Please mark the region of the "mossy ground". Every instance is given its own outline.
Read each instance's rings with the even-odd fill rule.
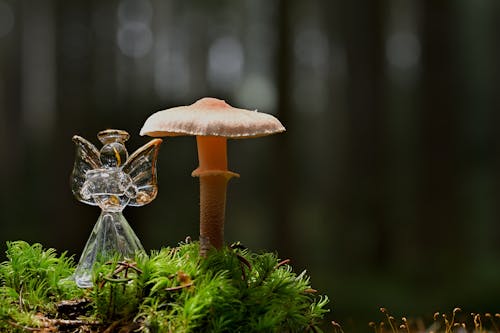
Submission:
[[[111,260],[94,269],[94,288],[80,289],[71,279],[75,266],[73,259],[64,253],[58,255],[54,249],[45,249],[39,244],[31,245],[21,241],[7,243],[7,261],[0,264],[0,332],[133,332],[321,332],[319,326],[327,310],[328,297],[319,295],[311,286],[305,272],[296,274],[286,260],[281,262],[274,253],[257,254],[238,246],[210,252],[205,259],[198,256],[199,247],[197,242],[185,243],[173,248],[165,248],[148,254],[139,254],[131,260]]]

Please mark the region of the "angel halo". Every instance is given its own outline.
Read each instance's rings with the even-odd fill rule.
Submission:
[[[156,171],[157,158],[161,139],[151,140],[129,156],[124,143],[130,137],[126,131],[113,129],[109,129],[99,132],[97,136],[104,146],[99,150],[87,140],[79,136],[74,136],[73,140],[76,145],[76,156],[71,177],[71,187],[74,195],[80,202],[101,207],[101,213],[86,244],[73,277],[77,285],[82,288],[92,287],[92,269],[95,263],[107,261],[118,256],[122,258],[132,257],[138,251],[144,251],[141,243],[121,212],[127,205],[134,206],[141,206],[149,203],[155,198],[158,190]]]

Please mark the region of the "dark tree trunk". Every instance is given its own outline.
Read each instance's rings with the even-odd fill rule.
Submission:
[[[492,58],[497,60],[493,62],[494,67],[492,69],[493,73],[491,82],[493,87],[491,90],[492,104],[491,112],[492,116],[492,133],[494,145],[492,153],[496,155],[492,157],[494,171],[496,175],[495,188],[493,198],[494,202],[493,204],[496,208],[494,212],[494,219],[495,227],[493,228],[494,234],[493,238],[497,240],[500,235],[500,171],[500,111],[500,95],[498,92],[498,87],[500,87],[500,65],[498,59],[500,59],[500,43],[498,43],[498,34],[492,31],[489,31],[489,36],[491,43],[493,46],[493,54]],[[492,2],[492,27],[496,27],[500,21],[500,2]],[[497,253],[500,252],[500,242],[495,241],[495,249]]]
[[[387,217],[385,162],[387,157],[385,147],[386,134],[385,129],[386,114],[384,97],[385,93],[384,48],[384,12],[385,4],[384,0],[370,1],[361,1],[341,2],[343,36],[346,49],[348,71],[347,88],[346,141],[345,162],[342,174],[345,181],[341,186],[345,194],[342,205],[346,211],[345,224],[353,220],[355,224],[374,223],[368,228],[374,232],[369,236],[376,240],[376,247],[371,260],[379,268],[387,264],[391,251],[388,247],[390,238]]]
[[[281,255],[288,257],[292,256],[293,252],[293,236],[291,231],[292,225],[291,216],[290,212],[292,208],[295,188],[293,179],[296,174],[293,169],[292,150],[290,139],[290,135],[285,134],[278,137],[276,141],[275,151],[274,168],[274,178],[277,180],[275,197],[276,205],[273,211],[276,212],[276,217],[273,222],[273,242]],[[292,26],[290,20],[293,3],[285,0],[279,0],[276,11],[278,16],[276,20],[277,24],[277,35],[276,74],[278,97],[277,116],[285,127],[292,125],[291,113],[292,111],[291,94],[292,88],[292,46],[291,48]]]
[[[457,209],[457,123],[456,104],[454,72],[453,41],[454,32],[453,27],[453,2],[447,2],[427,0],[422,3],[421,25],[422,29],[422,75],[421,79],[420,134],[420,146],[418,180],[418,225],[416,234],[418,251],[418,265],[426,268],[425,274],[432,275],[433,270],[438,269],[445,249],[459,240],[455,238],[459,227],[456,213]]]

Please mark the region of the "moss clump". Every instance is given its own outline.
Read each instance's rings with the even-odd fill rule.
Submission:
[[[29,245],[23,241],[7,243],[7,260],[0,265],[0,332],[22,332],[38,328],[45,331],[98,332],[138,331],[143,332],[285,332],[321,331],[319,325],[327,310],[328,297],[316,295],[305,273],[295,274],[287,261],[280,262],[275,254],[270,253],[256,254],[240,247],[209,252],[206,258],[199,258],[199,246],[197,242],[188,243],[172,248],[164,248],[149,255],[139,254],[132,260],[120,261],[116,259],[94,269],[94,287],[90,289],[80,289],[69,279],[74,270],[74,261],[64,253],[58,256],[53,249],[44,250],[40,244]]]

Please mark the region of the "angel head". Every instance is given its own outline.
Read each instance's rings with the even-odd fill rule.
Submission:
[[[103,145],[103,146],[99,152],[99,158],[103,166],[108,168],[115,167],[119,167],[128,160],[128,153],[125,146],[125,142],[129,139],[129,135],[126,131],[120,130],[110,129],[99,132],[97,136]]]
[[[72,137],[77,149],[75,162],[71,178],[71,184],[73,193],[78,200],[85,203],[98,206],[105,211],[122,211],[126,205],[141,206],[151,202],[156,196],[158,190],[156,172],[156,164],[159,146],[162,140],[152,140],[129,156],[124,143],[130,138],[128,133],[122,130],[108,129],[98,133],[98,137],[104,146],[99,150],[90,142],[79,136]]]

